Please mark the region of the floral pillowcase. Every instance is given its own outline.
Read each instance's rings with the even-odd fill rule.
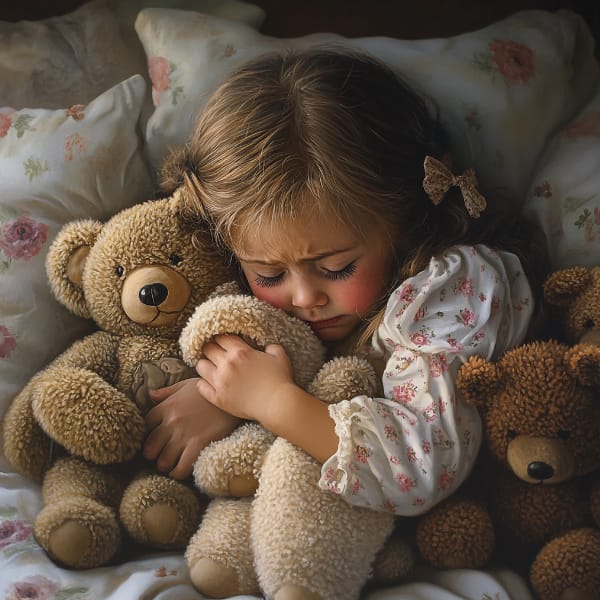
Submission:
[[[107,91],[86,105],[77,105],[61,110],[0,108],[0,280],[0,418],[11,399],[31,376],[76,338],[88,332],[88,324],[61,307],[53,298],[47,282],[44,262],[48,247],[61,226],[68,221],[80,218],[105,219],[118,210],[149,197],[152,187],[150,175],[143,157],[138,119],[148,89],[142,76],[136,75]]]
[[[264,35],[243,23],[182,11],[149,8],[140,12],[136,21],[136,29],[147,54],[155,109],[148,121],[146,132],[147,153],[152,166],[158,166],[170,148],[185,142],[193,127],[195,119],[210,94],[226,74],[248,60],[267,52],[306,47],[322,44],[362,49],[383,60],[417,90],[434,101],[453,142],[459,168],[476,167],[484,194],[519,207],[523,204],[537,158],[549,137],[586,102],[599,79],[599,68],[595,58],[593,37],[581,18],[571,11],[522,11],[480,30],[442,39],[402,40],[385,37],[347,38],[329,33],[315,34],[297,38],[281,39]]]
[[[581,265],[591,267],[600,265],[600,85],[587,105],[562,129],[552,139],[542,154],[534,172],[524,211],[540,223],[546,234],[552,263],[555,269]]]

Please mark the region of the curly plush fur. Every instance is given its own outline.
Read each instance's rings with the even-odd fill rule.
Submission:
[[[544,298],[548,304],[558,309],[557,319],[562,329],[559,333],[567,343],[573,344],[582,342],[595,344],[600,346],[600,265],[592,268],[577,266],[556,271],[549,276],[544,285]]]
[[[224,597],[229,595],[262,593],[277,600],[350,600],[357,597],[369,578],[374,559],[392,530],[394,522],[392,515],[353,507],[335,495],[319,489],[320,465],[305,453],[282,438],[276,438],[254,423],[246,423],[226,439],[214,443],[202,452],[195,466],[195,480],[200,489],[214,497],[197,532],[190,542],[186,554],[192,580],[201,593],[213,597]],[[325,402],[335,402],[361,393],[372,394],[375,388],[375,375],[368,362],[354,357],[341,357],[323,364],[324,348],[306,324],[253,297],[232,294],[213,297],[198,308],[181,335],[182,354],[190,365],[200,358],[204,343],[217,333],[236,333],[260,348],[270,343],[279,343],[285,348],[292,362],[297,383]],[[397,541],[386,554],[388,561],[379,576],[400,577],[412,566],[413,555],[409,547]]]
[[[142,411],[136,404],[136,391],[190,374],[178,367],[181,362],[178,338],[192,311],[220,284],[232,277],[228,267],[211,246],[196,247],[179,213],[177,192],[173,197],[140,204],[116,214],[105,224],[91,220],[76,221],[64,227],[52,244],[46,261],[49,280],[55,296],[75,314],[93,320],[98,330],[68,348],[41,372],[36,374],[13,401],[3,422],[4,454],[18,472],[42,482],[44,505],[33,526],[36,539],[55,561],[70,568],[93,568],[111,562],[123,544],[122,534],[149,548],[184,548],[199,522],[204,504],[194,488],[157,473],[140,459],[139,451],[146,432]]]
[[[420,521],[417,539],[421,553],[436,565],[469,567],[485,564],[491,557],[494,546],[518,568],[528,570],[532,587],[540,600],[595,598],[600,587],[600,444],[600,348],[592,344],[565,345],[553,340],[527,343],[510,351],[495,363],[474,356],[458,372],[457,387],[467,401],[479,406],[482,412],[488,460],[475,483],[483,493],[478,497],[454,497],[429,513]],[[492,544],[481,547],[481,530],[488,532],[492,528]],[[476,510],[464,511],[466,502],[472,502]]]

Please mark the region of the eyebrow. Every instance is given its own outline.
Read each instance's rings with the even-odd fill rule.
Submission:
[[[348,252],[354,249],[354,247],[347,247],[349,248],[338,249],[330,251],[320,253],[301,259],[300,263],[301,262],[309,262],[326,258],[339,254],[344,254],[342,253]],[[271,266],[280,264],[280,261],[267,261],[263,260],[246,258],[238,254],[238,259],[239,261],[253,264],[257,264],[265,266]]]

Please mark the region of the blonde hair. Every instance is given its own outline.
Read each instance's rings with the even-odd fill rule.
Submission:
[[[515,251],[522,257],[539,255],[539,249],[522,251],[524,242],[531,246],[531,233],[515,223],[514,212],[488,200],[488,208],[481,219],[473,220],[466,211],[460,191],[451,190],[437,207],[423,192],[423,164],[426,154],[440,159],[449,153],[448,142],[437,120],[431,116],[427,104],[385,65],[366,55],[328,46],[297,52],[267,55],[246,64],[228,76],[208,100],[188,144],[174,153],[162,169],[162,187],[167,193],[182,185],[188,221],[199,225],[209,222],[217,241],[234,255],[242,247],[246,233],[258,227],[282,228],[306,210],[325,218],[336,219],[362,236],[376,228],[389,239],[395,259],[397,277],[388,283],[390,290],[401,280],[424,269],[433,255],[456,243],[483,243]],[[384,302],[383,297],[359,338],[361,342],[372,333]]]

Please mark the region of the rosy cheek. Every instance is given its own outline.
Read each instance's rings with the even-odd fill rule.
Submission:
[[[249,284],[253,295],[259,299],[277,308],[285,309],[286,307],[281,292],[278,291],[277,286],[270,288],[261,287],[255,284],[251,283]]]
[[[381,282],[379,279],[372,281],[365,281],[364,279],[360,281],[348,281],[347,285],[340,296],[344,305],[349,313],[354,313],[363,316],[371,311],[372,307],[379,297],[379,289],[381,286]]]

